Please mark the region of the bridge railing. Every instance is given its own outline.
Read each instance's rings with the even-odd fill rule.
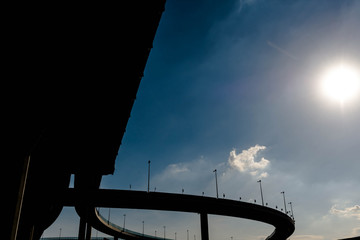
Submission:
[[[118,230],[121,232],[128,233],[132,235],[137,235],[135,236],[149,238],[156,240],[172,240],[174,239],[169,239],[161,237],[157,237],[150,235],[144,234],[127,229],[117,225],[111,222],[103,216],[100,213],[96,208],[97,214],[104,222],[105,222],[109,225]]]

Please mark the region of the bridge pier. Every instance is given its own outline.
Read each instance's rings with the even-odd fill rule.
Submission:
[[[92,229],[91,224],[86,222],[85,219],[81,218],[80,219],[79,229],[78,236],[78,240],[90,240],[91,238],[91,231]]]
[[[201,239],[204,240],[209,240],[208,222],[208,218],[207,213],[200,213],[200,217],[201,233]]]
[[[78,240],[85,240],[86,223],[85,219],[81,217],[80,218],[79,228],[78,235]]]
[[[91,240],[91,232],[92,228],[90,223],[87,223],[86,226],[86,240]]]

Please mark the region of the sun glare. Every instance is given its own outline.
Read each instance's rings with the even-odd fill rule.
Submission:
[[[330,99],[342,103],[347,102],[354,99],[358,96],[360,89],[360,80],[359,75],[356,70],[348,66],[341,65],[328,69],[323,77],[321,87],[324,94],[326,96]]]

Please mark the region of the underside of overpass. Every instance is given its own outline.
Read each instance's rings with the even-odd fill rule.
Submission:
[[[6,6],[5,43],[5,76],[3,89],[6,103],[2,113],[6,117],[2,136],[6,145],[5,149],[6,173],[9,177],[6,191],[10,207],[5,211],[10,220],[6,229],[7,239],[39,239],[43,231],[55,221],[64,206],[57,200],[68,187],[71,173],[81,179],[76,187],[86,189],[96,187],[100,184],[101,176],[114,173],[115,161],[145,67],[162,13],[165,8],[165,0],[153,1],[123,1],[105,4],[95,3],[73,4],[51,3],[16,5]]]

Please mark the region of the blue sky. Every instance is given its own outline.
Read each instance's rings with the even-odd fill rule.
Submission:
[[[193,194],[215,196],[215,182],[213,170],[218,168],[219,192],[232,200],[241,197],[245,201],[260,200],[259,185],[256,181],[262,179],[265,200],[271,207],[283,205],[281,191],[285,191],[287,200],[293,202],[297,228],[291,239],[334,239],[360,235],[359,151],[360,147],[360,96],[356,95],[351,101],[340,103],[323,95],[319,87],[324,72],[339,65],[349,66],[360,75],[360,1],[276,1],[254,0],[219,1],[190,1],[168,0],[153,45],[117,159],[115,175],[103,177],[102,188],[128,189],[147,190],[147,161],[151,160],[151,188],[166,192],[182,192]],[[152,235],[156,229],[160,234],[165,224],[169,235],[177,231],[177,239],[186,239],[186,229],[200,239],[199,216],[192,214],[111,209],[114,223],[123,224],[123,213],[127,214],[128,227],[140,231],[145,220],[145,231]],[[252,221],[209,215],[210,239],[262,239],[273,231],[272,226]],[[44,236],[57,236],[61,227],[63,235],[76,235],[78,219],[72,208],[65,208],[59,219],[45,232]]]

